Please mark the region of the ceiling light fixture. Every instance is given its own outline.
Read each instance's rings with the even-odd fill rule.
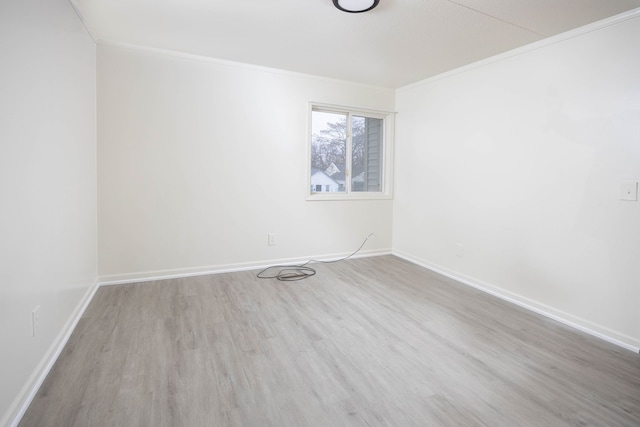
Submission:
[[[368,11],[374,8],[379,4],[379,0],[333,0],[335,7],[342,11],[352,13],[359,13]]]

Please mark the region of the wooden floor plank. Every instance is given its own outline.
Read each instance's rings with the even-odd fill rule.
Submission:
[[[384,256],[317,265],[317,275],[299,283],[257,279],[254,272],[241,272],[100,288],[23,418],[20,426],[431,426],[577,426],[581,425],[640,426],[640,356],[631,353],[393,256]]]

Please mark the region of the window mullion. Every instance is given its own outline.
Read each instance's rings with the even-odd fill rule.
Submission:
[[[347,138],[346,143],[346,148],[345,171],[345,189],[347,194],[350,194],[351,192],[352,155],[352,114],[348,112],[347,116],[346,133]]]

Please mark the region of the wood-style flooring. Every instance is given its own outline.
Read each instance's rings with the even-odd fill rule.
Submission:
[[[317,275],[298,283],[256,279],[255,272],[241,272],[100,288],[19,426],[510,426],[640,426],[640,356],[579,332],[393,256],[383,256],[316,265]]]

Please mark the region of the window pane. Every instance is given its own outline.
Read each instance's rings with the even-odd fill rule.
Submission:
[[[382,176],[383,120],[375,118],[352,116],[352,167],[351,186],[352,191],[381,192]]]
[[[312,111],[311,159],[311,185],[317,192],[321,192],[323,188],[329,192],[345,192],[346,149],[347,134],[346,129],[347,118],[346,114],[320,111]]]

